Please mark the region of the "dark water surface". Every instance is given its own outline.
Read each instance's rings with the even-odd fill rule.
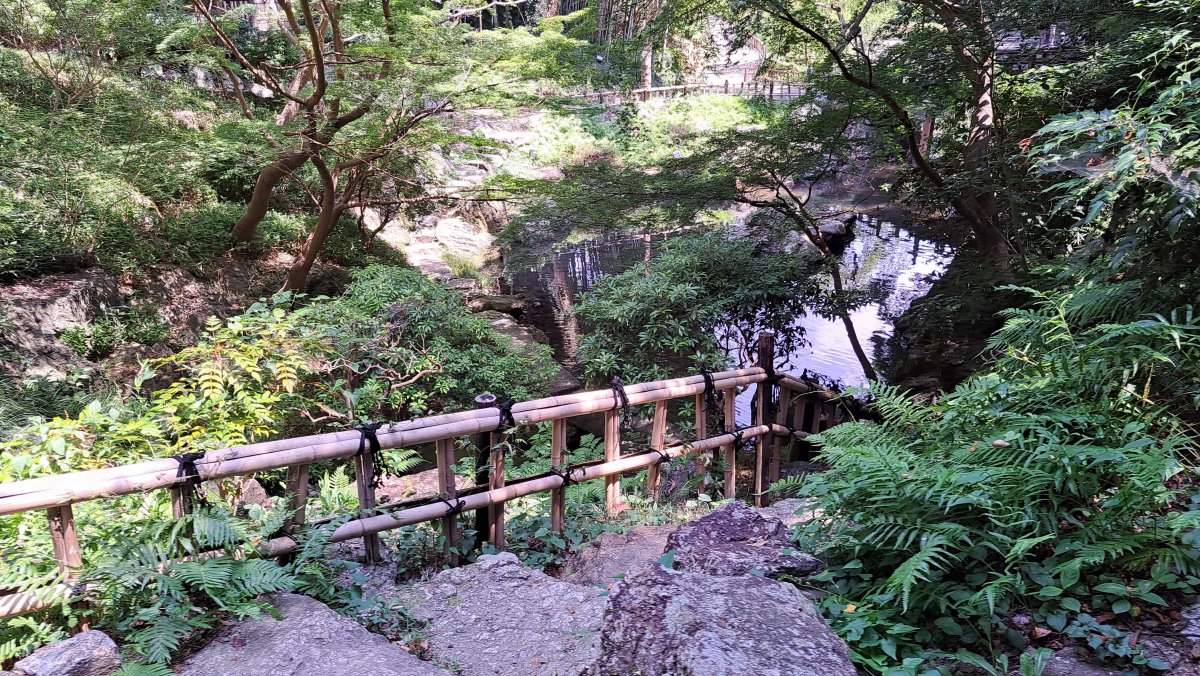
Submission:
[[[916,299],[928,291],[933,279],[942,273],[953,255],[949,246],[923,240],[899,226],[859,214],[855,227],[855,236],[843,254],[840,269],[845,289],[863,292],[864,303],[840,317],[823,317],[811,311],[791,324],[792,350],[777,356],[777,370],[797,374],[807,370],[848,386],[861,385],[867,381],[861,360],[853,348],[849,332],[853,329],[868,359],[877,365],[885,358],[884,347],[895,320]],[[505,292],[525,295],[529,300],[524,321],[546,332],[559,360],[575,371],[581,328],[571,312],[576,300],[603,276],[621,273],[638,263],[650,259],[669,235],[598,239],[563,245],[531,266],[511,267],[501,285]],[[739,367],[754,362],[753,345],[741,338],[726,340],[726,349]],[[747,416],[745,403],[739,401],[739,419]]]

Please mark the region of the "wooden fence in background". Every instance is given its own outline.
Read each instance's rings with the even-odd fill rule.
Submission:
[[[661,462],[706,453],[724,461],[724,496],[733,498],[737,491],[737,453],[744,441],[755,440],[752,495],[757,506],[767,504],[766,488],[779,477],[793,446],[809,435],[854,417],[857,405],[811,383],[774,372],[774,336],[768,332],[759,336],[758,362],[773,368],[754,367],[520,402],[505,408],[492,406],[380,426],[371,433],[351,430],[225,448],[182,459],[172,458],[0,484],[0,517],[39,509],[47,513],[55,558],[65,583],[37,590],[0,589],[0,618],[43,610],[68,597],[83,564],[72,504],[160,489],[170,490],[176,519],[191,510],[196,483],[286,468],[288,501],[294,512],[285,533],[259,545],[262,555],[274,557],[293,552],[298,544],[290,536],[304,521],[311,463],[353,458],[360,501],[359,515],[332,531],[332,543],[362,538],[368,561],[379,561],[379,532],[425,522],[440,521],[448,562],[457,564],[456,550],[460,539],[458,515],[466,510],[490,511],[488,539],[498,549],[504,549],[504,503],[521,496],[550,491],[552,527],[561,532],[565,519],[565,487],[571,483],[604,479],[607,510],[614,513],[621,506],[620,475],[647,467],[648,493],[657,499]],[[376,505],[373,454],[384,449],[413,447],[432,443],[435,447],[440,495]],[[506,483],[504,470],[505,436],[518,427],[550,421],[552,472]],[[570,418],[604,412],[604,460],[567,465],[567,423]],[[481,446],[490,456],[491,471],[486,484],[458,491],[453,467],[458,439],[483,434]],[[622,448],[622,408],[654,404],[649,448],[626,454]],[[691,442],[666,446],[669,401],[694,400],[696,439]],[[736,427],[735,400],[738,388],[756,385],[752,425]],[[710,395],[721,395],[723,428],[709,435]]]
[[[733,95],[749,98],[762,98],[777,102],[789,102],[805,93],[805,85],[795,82],[768,80],[756,80],[731,82],[727,80],[721,84],[705,83],[697,83],[636,89],[624,91],[614,90],[586,93],[581,95],[585,102],[603,105],[613,105],[636,101],[648,101],[653,99],[668,98],[706,93]]]

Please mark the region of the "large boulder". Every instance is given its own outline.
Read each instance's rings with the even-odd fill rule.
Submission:
[[[242,621],[222,629],[217,638],[186,661],[177,672],[181,676],[210,676],[225,674],[244,676],[357,676],[367,673],[377,676],[444,676],[447,672],[389,643],[386,638],[369,632],[351,619],[339,615],[322,603],[303,595],[277,594],[272,603],[284,619],[276,620],[268,616]]]
[[[63,641],[40,648],[15,664],[13,673],[17,676],[108,676],[118,670],[122,664],[117,646],[109,636],[99,631],[87,631]]]
[[[440,572],[428,581],[415,585],[403,603],[414,617],[428,621],[429,650],[436,658],[456,665],[458,673],[470,676],[505,674],[577,674],[596,660],[605,601],[598,590],[557,580],[524,565],[510,553],[480,557],[475,564]]]
[[[804,576],[820,572],[824,565],[815,558],[791,548],[788,541],[788,532],[781,520],[766,517],[754,509],[740,502],[733,502],[716,509],[705,516],[681,527],[668,538],[667,548],[674,551],[675,566],[680,570],[723,576],[737,576],[758,573],[772,578],[781,575]]]
[[[737,675],[852,676],[856,673],[847,646],[832,633],[811,603],[794,586],[761,577],[728,577],[670,570],[652,563],[627,577],[615,587],[605,616],[599,658],[587,673],[606,676],[640,675]]]
[[[626,574],[648,562],[657,562],[665,553],[668,537],[678,528],[675,526],[639,526],[625,533],[607,532],[572,555],[565,562],[559,579],[576,584],[607,587],[612,585]]]
[[[423,497],[437,496],[440,490],[438,470],[434,468],[420,472],[398,476],[392,475],[386,475],[379,480],[380,484],[376,491],[377,502],[381,504]],[[456,488],[460,490],[471,487],[473,483],[469,477],[456,474],[455,479]]]
[[[44,276],[33,280],[0,287],[0,317],[2,329],[0,344],[7,344],[18,357],[11,363],[19,366],[19,376],[62,378],[74,371],[92,371],[93,367],[73,353],[58,337],[67,330],[86,327],[108,312],[124,303],[116,280],[101,268],[92,268],[74,273]]]

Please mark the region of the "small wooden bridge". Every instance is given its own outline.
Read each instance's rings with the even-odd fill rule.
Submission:
[[[697,83],[636,89],[624,91],[614,90],[586,93],[580,96],[588,103],[607,105],[617,105],[635,101],[648,101],[653,99],[670,98],[700,94],[721,94],[738,96],[746,98],[761,98],[774,102],[787,103],[803,95],[806,90],[805,85],[797,82],[770,80],[756,80],[733,82],[727,80],[721,84],[707,83]]]
[[[332,543],[362,538],[368,561],[380,561],[379,532],[437,520],[445,536],[445,559],[456,566],[460,513],[479,509],[478,517],[486,516],[488,540],[498,549],[505,549],[505,501],[549,490],[553,530],[562,531],[565,519],[565,488],[568,484],[604,479],[607,510],[614,513],[621,508],[620,475],[647,468],[647,492],[657,499],[662,462],[707,454],[724,463],[724,497],[731,498],[737,494],[737,454],[746,441],[755,440],[752,495],[757,506],[767,504],[766,491],[807,436],[860,415],[859,404],[807,381],[774,372],[774,335],[759,335],[758,364],[768,365],[624,386],[616,380],[611,388],[414,419],[403,422],[259,443],[127,465],[0,484],[0,516],[44,509],[47,515],[57,564],[64,583],[36,590],[0,589],[0,619],[46,609],[70,597],[83,564],[72,504],[161,489],[170,491],[176,519],[191,511],[199,482],[287,469],[287,499],[294,514],[280,536],[260,544],[259,550],[267,558],[288,554],[298,547],[291,535],[304,524],[311,463],[343,459],[354,460],[360,508],[356,517],[333,530]],[[435,446],[440,494],[385,504],[376,504],[374,455],[385,449],[418,447],[429,443]],[[504,438],[519,427],[551,422],[551,473],[505,482]],[[571,418],[599,412],[604,414],[604,460],[571,465],[567,463],[567,423]],[[454,470],[456,442],[473,435],[491,468],[484,484],[457,491]],[[649,447],[627,454],[622,452],[622,417],[630,406],[655,405]],[[694,400],[696,438],[688,443],[666,446],[669,401]],[[737,428],[734,405],[738,389],[756,385],[752,424]],[[722,421],[710,436],[710,417]]]

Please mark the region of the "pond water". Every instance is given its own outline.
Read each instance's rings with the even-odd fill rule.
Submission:
[[[922,239],[903,227],[861,213],[855,220],[855,235],[843,253],[840,268],[844,288],[864,291],[864,303],[840,317],[825,317],[812,312],[796,319],[789,329],[791,350],[777,356],[777,371],[800,375],[804,370],[849,386],[863,385],[868,379],[851,337],[851,331],[857,336],[863,356],[877,367],[886,356],[886,344],[896,318],[917,298],[925,294],[935,278],[943,272],[953,256],[950,246]],[[529,300],[524,321],[546,332],[559,360],[573,370],[578,370],[577,357],[581,328],[571,311],[576,300],[603,276],[621,273],[640,262],[650,259],[670,234],[599,239],[560,245],[558,250],[538,259],[535,265],[509,269],[501,285],[505,292],[525,295]],[[740,337],[727,340],[725,348],[739,367],[754,362],[753,347]],[[748,418],[747,403],[739,401],[739,419]]]

